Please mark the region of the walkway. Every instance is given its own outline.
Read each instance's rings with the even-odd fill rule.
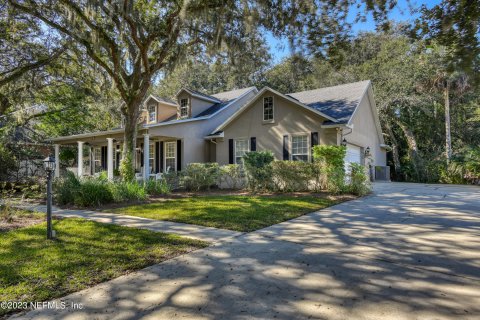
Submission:
[[[81,310],[37,310],[24,315],[25,319],[289,319],[365,320],[370,319],[480,319],[480,187],[391,183],[378,185],[374,195],[341,204],[211,246],[164,262],[65,297],[68,303],[80,303],[85,307]]]
[[[69,218],[82,218],[98,222],[114,224],[130,227],[146,229],[157,232],[169,233],[210,242],[218,242],[229,238],[238,236],[244,234],[240,232],[188,224],[156,220],[140,217],[100,212],[85,210],[73,210],[61,209],[54,206],[52,212],[56,216]],[[32,211],[46,212],[46,205],[31,206],[18,206],[24,209]]]

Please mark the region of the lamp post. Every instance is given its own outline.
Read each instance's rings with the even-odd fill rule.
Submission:
[[[48,156],[48,157],[44,159],[44,167],[47,174],[47,239],[53,239],[52,221],[52,174],[55,169],[55,158],[52,156]]]

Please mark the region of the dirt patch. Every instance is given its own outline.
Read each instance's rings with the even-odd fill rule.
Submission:
[[[26,227],[44,222],[45,220],[44,215],[37,213],[24,213],[20,215],[15,215],[11,217],[7,218],[0,218],[0,232],[6,232],[15,229]]]

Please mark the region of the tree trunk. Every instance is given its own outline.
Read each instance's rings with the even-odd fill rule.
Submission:
[[[392,151],[394,166],[395,171],[396,175],[400,176],[401,174],[401,165],[398,147],[398,142],[394,135],[393,131],[389,123],[386,123],[385,127],[386,127],[388,134],[392,144]]]
[[[138,123],[141,106],[146,95],[147,91],[150,86],[150,80],[145,79],[141,88],[136,90],[131,90],[137,93],[128,102],[122,109],[122,113],[125,118],[124,144],[123,153],[123,159],[126,160],[131,159],[130,163],[125,163],[122,174],[123,174],[125,179],[133,179],[136,165],[136,147]]]
[[[409,149],[410,156],[412,160],[415,172],[417,176],[417,179],[420,180],[423,178],[421,173],[421,169],[423,165],[423,162],[421,157],[420,156],[415,136],[411,130],[405,124],[400,121],[396,121],[396,122],[402,130],[406,138]]]
[[[445,114],[445,118],[446,140],[446,156],[447,164],[449,164],[451,159],[452,152],[451,137],[451,131],[450,110],[449,91],[449,87],[450,85],[448,81],[447,81],[445,86],[444,88],[444,92]]]

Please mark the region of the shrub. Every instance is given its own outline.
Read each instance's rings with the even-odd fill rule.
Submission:
[[[316,177],[316,170],[317,164],[313,163],[298,161],[275,161],[272,163],[273,179],[275,191],[293,192],[298,191],[307,191],[310,189],[311,183]]]
[[[145,190],[147,194],[152,195],[158,195],[167,194],[171,192],[170,187],[165,179],[160,179],[162,180],[148,180],[145,184]]]
[[[247,185],[249,189],[253,191],[262,190],[271,190],[272,186],[272,166],[271,164],[274,158],[273,154],[269,151],[261,151],[259,152],[255,151],[253,152],[249,152],[243,157],[243,161],[245,169],[247,180]]]
[[[111,188],[113,196],[113,202],[138,201],[145,200],[147,197],[146,187],[142,184],[135,181],[119,181],[111,185]]]
[[[197,191],[207,189],[216,184],[218,180],[219,176],[219,165],[216,163],[189,163],[183,173],[183,179],[184,187],[188,190],[192,190]]]
[[[61,205],[74,204],[75,196],[79,189],[80,189],[81,183],[74,173],[67,171],[64,177],[55,180],[53,186],[55,202]]]
[[[342,146],[321,145],[313,146],[314,159],[319,163],[322,174],[319,179],[323,189],[325,189],[333,193],[340,193],[344,189],[345,183],[345,175],[344,160],[346,153],[346,147]]]
[[[220,167],[219,174],[219,184],[223,185],[223,184],[227,186],[227,188],[232,189],[240,189],[244,187],[244,174],[242,169],[240,165],[236,164],[225,165]]]
[[[82,180],[79,189],[74,195],[74,205],[83,207],[94,206],[111,203],[114,199],[110,185],[112,184],[107,181],[100,179],[90,178]]]
[[[120,163],[120,168],[119,170],[123,180],[126,181],[130,181],[134,180],[135,174],[135,172],[133,168],[132,159],[132,154],[128,151],[125,156]]]
[[[371,190],[371,186],[369,176],[366,169],[363,165],[356,163],[350,163],[350,181],[346,191],[361,196],[368,194]]]

